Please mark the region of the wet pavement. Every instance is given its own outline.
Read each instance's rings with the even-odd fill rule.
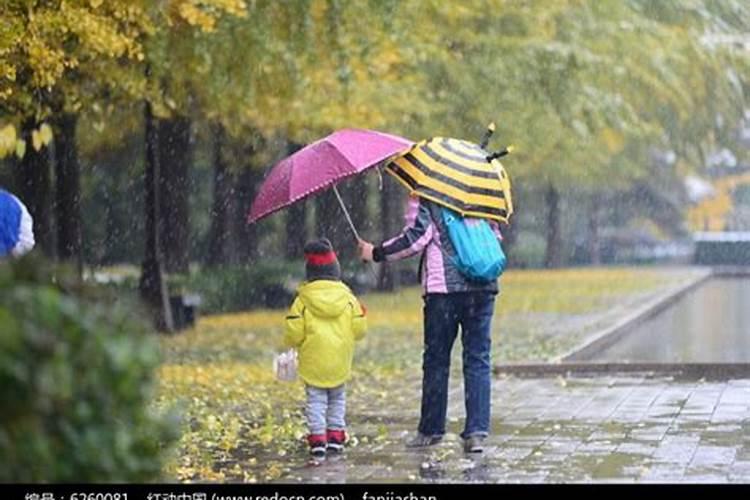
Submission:
[[[715,381],[677,379],[662,375],[629,373],[620,375],[590,375],[583,377],[497,378],[493,387],[493,434],[487,439],[485,453],[479,456],[464,455],[459,436],[463,419],[463,398],[459,378],[452,377],[448,433],[442,443],[422,451],[406,450],[403,442],[412,435],[418,420],[419,389],[408,389],[415,397],[410,408],[381,407],[350,414],[347,419],[358,445],[349,447],[343,457],[333,458],[318,466],[307,465],[304,455],[279,482],[386,483],[424,482],[542,483],[614,482],[699,483],[750,483],[750,379]]]
[[[442,443],[422,451],[407,450],[403,445],[417,427],[420,390],[418,381],[404,381],[404,390],[411,398],[411,404],[351,409],[348,420],[356,445],[348,448],[346,454],[313,466],[302,455],[280,482],[387,483],[421,482],[544,483],[750,483],[750,371],[747,364],[750,347],[746,333],[750,318],[744,306],[750,296],[749,280],[716,279],[693,291],[672,307],[641,323],[603,354],[599,353],[596,360],[609,363],[593,373],[589,363],[580,363],[580,370],[557,364],[546,365],[546,371],[531,367],[532,379],[501,375],[493,383],[493,428],[483,455],[464,455],[459,434],[463,420],[463,395],[458,363],[454,363],[451,384],[448,433]],[[641,362],[644,371],[622,361]],[[560,368],[565,375],[556,374],[550,368]],[[739,365],[728,369],[727,360]],[[684,369],[681,375],[673,370]]]

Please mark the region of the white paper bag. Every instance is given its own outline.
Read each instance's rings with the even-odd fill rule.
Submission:
[[[281,381],[294,381],[297,377],[297,368],[298,364],[297,353],[296,349],[289,349],[288,351],[280,353],[275,357],[273,365],[276,378]]]

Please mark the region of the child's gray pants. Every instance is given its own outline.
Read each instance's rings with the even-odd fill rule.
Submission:
[[[310,434],[325,434],[327,430],[343,430],[346,428],[345,423],[345,385],[343,384],[337,387],[328,389],[306,385],[307,400],[306,405],[306,414]]]

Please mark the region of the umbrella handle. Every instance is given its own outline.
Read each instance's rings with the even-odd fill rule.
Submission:
[[[358,241],[361,239],[355,227],[348,211],[337,189],[336,185],[333,185],[333,190],[338,201],[344,213],[350,227],[354,235]]]

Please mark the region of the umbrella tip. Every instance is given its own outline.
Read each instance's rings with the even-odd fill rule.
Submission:
[[[486,131],[480,143],[480,147],[484,149],[488,146],[489,141],[495,130],[495,123],[491,122],[488,126]]]
[[[494,160],[502,157],[511,153],[512,153],[515,148],[512,144],[502,150],[498,151],[487,156],[486,158],[488,162],[492,162]]]

